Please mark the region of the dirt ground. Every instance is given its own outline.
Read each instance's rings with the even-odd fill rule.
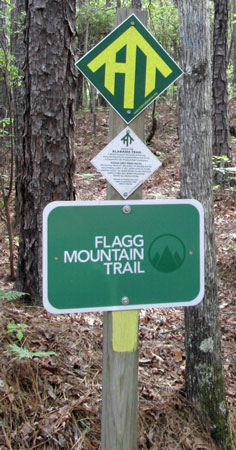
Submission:
[[[36,305],[30,306],[19,299],[12,301],[6,300],[2,302],[0,312],[1,341],[0,388],[0,448],[17,450],[32,449],[83,449],[100,449],[102,357],[102,313],[92,313],[55,316],[48,313],[41,307]],[[201,422],[195,408],[186,399],[184,393],[185,362],[183,308],[167,308],[141,311],[139,334],[139,429],[138,448],[160,450],[212,450],[216,448],[210,437],[208,424]],[[236,204],[235,186],[233,190],[228,188],[214,190],[214,199],[219,287],[220,316],[222,336],[222,354],[228,404],[234,437],[236,437]],[[175,107],[161,102],[157,107],[157,130],[149,148],[162,160],[162,167],[144,183],[143,199],[175,198],[179,189],[179,147]],[[76,148],[77,167],[76,180],[77,199],[82,200],[106,199],[106,180],[96,171],[89,161],[108,143],[108,111],[99,111],[97,115],[96,140],[93,133],[93,119],[91,113],[80,113],[77,117]],[[0,238],[1,246],[0,269],[0,290],[10,290],[13,285],[9,282],[8,245],[3,215],[0,219]],[[16,353],[10,352],[9,345],[19,345],[26,356],[19,359]],[[236,106],[231,103],[231,125],[236,126]],[[9,324],[17,324],[23,335],[21,340],[16,330],[9,333]],[[236,139],[232,140],[235,166],[236,164]],[[150,115],[146,122],[146,135],[150,130]],[[39,352],[56,352],[50,355],[33,355]],[[17,255],[17,235],[14,247]]]

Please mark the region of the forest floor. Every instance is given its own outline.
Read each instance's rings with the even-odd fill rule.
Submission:
[[[91,450],[100,448],[102,387],[102,313],[92,313],[65,315],[51,315],[40,306],[28,304],[19,299],[12,301],[3,301],[0,310],[1,347],[0,362],[0,448],[12,450],[39,449]],[[184,393],[185,362],[183,308],[141,310],[139,334],[139,426],[138,449],[175,450],[212,450],[216,448],[210,436],[208,424],[200,420],[197,410],[187,400]],[[214,199],[217,251],[218,280],[222,342],[222,354],[228,404],[234,436],[236,440],[236,185],[234,189],[221,188],[214,191]],[[179,148],[176,111],[173,106],[161,103],[157,107],[157,130],[149,148],[162,160],[162,167],[145,182],[143,189],[143,199],[175,198],[179,188]],[[77,166],[76,184],[78,200],[97,200],[106,198],[106,181],[93,167],[89,161],[108,143],[108,112],[97,112],[97,135],[95,141],[93,134],[93,119],[90,113],[82,113],[77,116],[76,148]],[[1,255],[0,260],[0,289],[7,291],[14,286],[9,282],[8,247],[6,228],[1,216],[0,229]],[[17,345],[30,352],[53,351],[55,355],[35,356],[31,353],[21,359],[9,350],[9,345]],[[25,325],[22,339],[13,331],[9,333],[8,324],[18,324],[18,331]],[[236,126],[236,105],[231,105],[231,125]],[[149,116],[146,122],[146,135],[150,130],[151,124]],[[236,140],[233,144],[234,162],[236,166]],[[14,246],[17,254],[17,236]]]

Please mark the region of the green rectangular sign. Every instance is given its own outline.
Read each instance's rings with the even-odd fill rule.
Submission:
[[[130,122],[170,85],[184,73],[175,62],[134,14],[132,14],[97,45],[76,63],[77,67],[89,80],[104,97],[123,119],[126,123]]]
[[[46,206],[43,216],[43,299],[45,308],[52,313],[67,313],[97,311],[137,309],[164,306],[191,306],[200,302],[204,294],[204,244],[203,209],[200,203],[192,200],[140,201],[54,202]]]

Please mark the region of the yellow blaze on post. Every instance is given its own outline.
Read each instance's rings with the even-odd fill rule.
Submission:
[[[117,311],[112,313],[112,326],[113,330],[112,335],[112,345],[113,351],[122,353],[125,352],[133,352],[137,350],[138,346],[138,337],[139,315],[139,310],[131,310],[127,311]]]
[[[125,74],[124,94],[124,108],[130,109],[134,108],[135,87],[136,59],[137,47],[139,47],[146,57],[145,91],[145,98],[155,89],[156,83],[156,68],[166,79],[172,72],[172,70],[163,60],[137,30],[132,26],[105,49],[88,64],[89,69],[93,72],[95,72],[105,64],[105,72],[104,85],[109,92],[113,95],[115,94],[115,77],[116,73],[121,73]],[[116,62],[116,54],[126,45],[126,62],[122,63]]]

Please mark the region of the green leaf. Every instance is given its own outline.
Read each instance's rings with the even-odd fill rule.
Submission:
[[[21,292],[15,291],[11,291],[5,292],[0,289],[0,301],[5,300],[14,300],[28,294]]]
[[[41,357],[54,355],[58,356],[57,355],[56,353],[52,351],[46,352],[42,351],[34,352],[29,351],[28,349],[24,347],[20,347],[14,344],[11,344],[6,347],[10,350],[8,350],[8,353],[12,353],[20,359],[27,358],[31,359],[35,357]]]
[[[8,330],[7,333],[11,333],[16,332],[16,336],[19,341],[21,341],[22,340],[24,335],[23,332],[24,329],[27,328],[27,325],[23,323],[18,324],[12,323],[14,324],[8,324],[7,326]]]
[[[31,352],[25,348],[24,347],[20,347],[15,344],[11,344],[7,346],[9,349],[9,353],[14,353],[19,359],[28,358],[32,359],[32,352]]]

